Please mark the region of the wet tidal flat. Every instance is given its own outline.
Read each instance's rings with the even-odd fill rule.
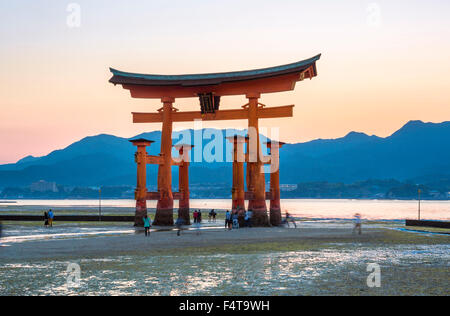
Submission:
[[[178,240],[172,232],[153,233],[149,242],[140,235],[90,237],[75,239],[36,241],[32,244],[28,241],[12,244],[0,250],[8,249],[10,254],[15,246],[19,252],[25,250],[24,245],[51,247],[49,253],[17,259],[12,255],[0,255],[0,295],[7,295],[448,295],[450,280],[450,238],[444,235],[424,234],[399,231],[381,224],[368,228],[362,236],[352,235],[348,230],[349,226],[321,224],[317,227],[305,227],[301,229],[242,229],[238,232],[210,231],[198,235],[193,231],[186,232]],[[76,251],[70,255],[59,253],[59,248],[73,244],[76,250],[76,242],[110,244],[97,254],[88,252]],[[369,286],[368,279],[373,271],[368,269],[369,264],[377,264],[380,269],[380,285],[373,287]],[[79,266],[79,279],[74,278],[71,263]],[[121,247],[121,242],[129,248],[126,252]],[[158,243],[168,244],[157,247]],[[263,235],[256,240],[255,235]]]

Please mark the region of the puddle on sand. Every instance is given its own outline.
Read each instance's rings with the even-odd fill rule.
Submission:
[[[121,226],[102,227],[102,226],[97,227],[93,226],[89,227],[84,227],[76,225],[69,225],[55,226],[51,228],[47,228],[39,226],[33,226],[29,227],[14,225],[6,225],[5,229],[4,229],[2,238],[0,240],[0,246],[8,246],[9,244],[35,240],[50,239],[73,238],[80,238],[84,237],[108,235],[125,234],[131,234],[135,233],[135,229],[129,229],[129,227]]]

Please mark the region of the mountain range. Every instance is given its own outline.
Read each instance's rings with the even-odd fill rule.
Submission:
[[[411,121],[390,136],[386,137],[369,136],[363,133],[352,132],[341,138],[333,139],[319,139],[303,143],[287,144],[280,150],[280,182],[286,184],[326,181],[348,183],[370,179],[385,179],[427,181],[450,175],[450,122],[434,123],[425,123],[421,121]],[[136,180],[136,168],[134,160],[135,148],[128,139],[111,135],[103,134],[84,138],[63,149],[56,150],[45,156],[39,157],[28,156],[12,164],[0,165],[0,188],[29,186],[33,182],[43,180],[69,186],[134,185]],[[202,183],[217,184],[231,183],[232,171],[232,164],[225,162],[191,162],[190,171],[190,181],[193,185]],[[220,145],[213,152],[216,156],[225,158],[230,149],[224,137],[234,133],[243,135],[246,131],[230,130],[204,129],[195,133],[202,136],[202,147],[207,147],[211,140],[216,140]],[[144,138],[156,141],[148,149],[149,154],[158,155],[160,147],[160,130],[138,135],[132,138]],[[157,166],[148,166],[148,185],[156,185]],[[190,133],[190,139],[182,141],[194,143],[194,131],[189,130],[174,133],[174,144],[181,134]],[[174,185],[177,185],[177,168],[173,167]],[[194,148],[193,159],[197,156]],[[262,135],[262,141],[268,140]]]

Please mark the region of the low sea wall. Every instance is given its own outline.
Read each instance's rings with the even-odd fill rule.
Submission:
[[[58,222],[134,222],[134,216],[116,215],[107,215],[103,216],[93,215],[55,215],[53,221]],[[44,216],[38,215],[0,215],[0,221],[44,221]]]
[[[446,228],[450,229],[450,222],[446,221],[440,221],[422,220],[406,220],[406,226],[410,226],[427,227],[442,228]]]

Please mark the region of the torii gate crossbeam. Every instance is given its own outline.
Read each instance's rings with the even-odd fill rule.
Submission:
[[[222,120],[240,120],[249,118],[249,113],[248,109],[233,109],[231,110],[219,110],[214,113],[209,113],[203,114],[197,111],[175,112],[172,113],[172,122],[185,122],[197,120],[211,121]],[[294,105],[286,105],[288,106],[270,107],[262,107],[258,109],[257,116],[258,119],[266,119],[275,118],[292,117]],[[163,122],[163,112],[153,113],[145,113],[133,112],[133,123],[154,123]]]

